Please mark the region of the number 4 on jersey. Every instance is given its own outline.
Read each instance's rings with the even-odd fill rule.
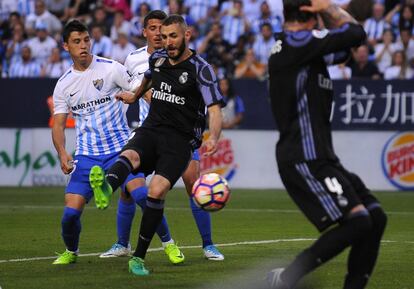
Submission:
[[[343,193],[342,185],[339,182],[336,177],[331,178],[327,177],[324,180],[325,183],[327,187],[330,192],[335,193],[339,195],[342,195]]]

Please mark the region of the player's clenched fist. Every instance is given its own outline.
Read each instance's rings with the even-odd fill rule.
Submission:
[[[304,6],[300,7],[300,10],[303,11],[307,12],[316,13],[322,11],[326,9],[331,5],[332,5],[331,0],[311,0],[311,6]]]
[[[122,103],[130,104],[134,103],[136,101],[136,97],[135,96],[132,92],[126,91],[124,91],[119,93],[114,97],[118,100],[124,102]]]

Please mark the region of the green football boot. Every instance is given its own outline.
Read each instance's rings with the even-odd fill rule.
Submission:
[[[178,264],[184,262],[185,258],[184,254],[180,251],[179,247],[175,244],[168,244],[164,249],[164,250],[167,255],[169,259],[172,264]]]
[[[73,252],[67,250],[61,254],[57,254],[60,256],[51,264],[56,265],[64,265],[74,263],[76,263],[77,259],[77,254]]]
[[[141,276],[145,276],[149,275],[149,271],[144,267],[144,260],[138,257],[132,256],[134,257],[131,257],[128,263],[129,268],[129,272],[135,275]]]
[[[91,168],[89,175],[89,179],[90,185],[93,191],[95,200],[96,207],[99,209],[106,209],[109,205],[112,194],[112,189],[110,185],[106,182],[105,177],[105,172],[101,167],[96,165]]]

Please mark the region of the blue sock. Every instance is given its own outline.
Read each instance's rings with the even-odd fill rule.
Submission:
[[[202,238],[203,248],[209,245],[213,244],[211,237],[211,218],[209,213],[196,206],[196,205],[191,197],[190,200],[190,204],[192,211],[193,216],[197,225],[201,238]]]
[[[81,230],[81,225],[80,218],[82,211],[73,208],[65,207],[64,210],[61,222],[62,228],[62,236],[67,249],[70,251],[74,252],[78,251],[79,237]]]
[[[165,216],[163,216],[162,220],[156,231],[157,235],[158,235],[162,242],[167,242],[171,240],[171,236],[169,230],[168,224],[166,220]]]
[[[118,241],[117,243],[125,247],[127,247],[129,242],[131,229],[132,224],[136,209],[136,205],[135,202],[129,203],[124,202],[123,200],[119,199],[118,205],[117,216],[117,229]]]
[[[134,190],[131,192],[130,193],[136,204],[140,206],[141,208],[145,208],[146,204],[148,189],[146,186],[142,186],[144,187],[139,187]]]
[[[132,191],[131,194],[136,203],[136,204],[140,206],[142,210],[146,207],[148,189],[145,185],[144,187],[140,187]],[[171,240],[171,236],[169,230],[168,224],[165,217],[163,216],[161,223],[157,229],[156,233],[160,238],[162,242],[166,242]]]

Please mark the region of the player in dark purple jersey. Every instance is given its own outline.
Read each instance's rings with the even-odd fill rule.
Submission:
[[[273,113],[280,132],[276,153],[280,176],[289,194],[308,219],[323,233],[317,241],[297,256],[295,260],[285,268],[274,269],[267,275],[271,288],[284,289],[292,289],[302,277],[349,247],[348,270],[343,287],[345,289],[364,289],[373,271],[378,254],[381,240],[386,224],[386,216],[379,203],[366,187],[358,176],[346,170],[341,164],[333,149],[332,143],[330,119],[333,97],[332,83],[326,68],[327,63],[337,63],[345,61],[352,47],[356,46],[365,40],[365,33],[362,27],[346,12],[328,0],[284,0],[285,25],[283,32],[275,34],[275,43],[269,59],[270,95]],[[326,27],[321,30],[315,29],[319,15]]]
[[[126,103],[132,103],[142,96],[151,87],[153,91],[149,113],[142,126],[136,129],[133,136],[124,148],[118,160],[108,171],[105,178],[103,171],[100,173],[102,181],[94,189],[95,197],[103,208],[107,207],[111,194],[122,184],[122,180],[132,171],[138,170],[147,174],[155,172],[150,182],[146,208],[142,218],[137,248],[129,262],[129,271],[136,275],[149,275],[148,271],[144,266],[144,259],[154,233],[160,222],[163,215],[164,201],[167,193],[180,177],[190,162],[193,151],[200,147],[206,123],[206,106],[209,114],[209,126],[210,136],[205,142],[208,156],[215,153],[222,126],[221,106],[223,105],[223,98],[219,91],[217,79],[211,66],[193,51],[188,48],[188,43],[191,35],[183,18],[177,15],[172,15],[163,21],[161,29],[162,40],[164,49],[154,52],[149,59],[150,68],[145,74],[145,78],[135,94],[126,92],[118,95],[118,99]]]

